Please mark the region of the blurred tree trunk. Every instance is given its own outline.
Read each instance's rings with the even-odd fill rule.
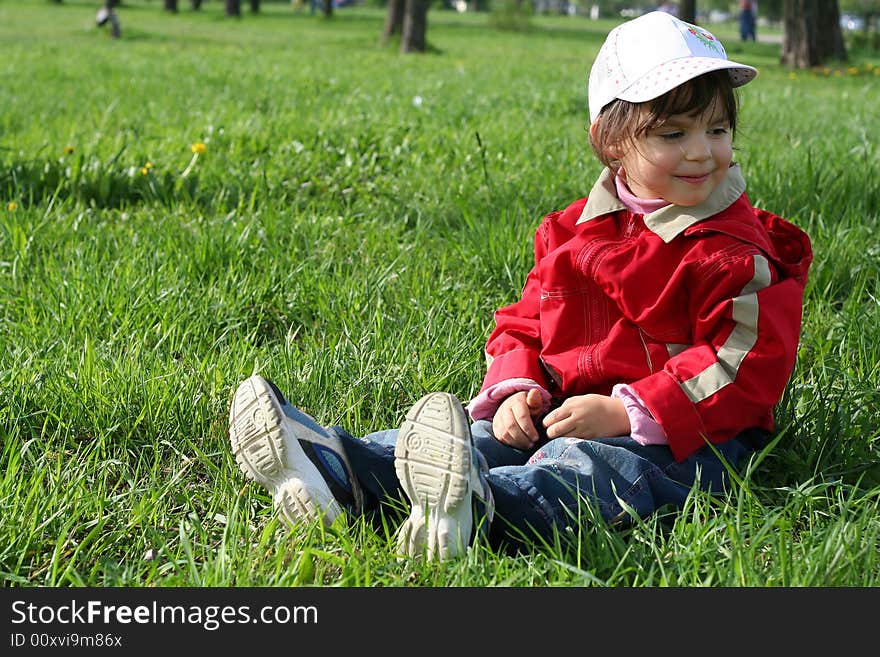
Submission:
[[[332,18],[333,14],[333,0],[323,0],[322,8],[323,14],[327,18]]]
[[[846,61],[848,56],[840,25],[840,15],[839,4],[837,0],[824,0],[816,3],[819,11],[818,24],[827,28],[818,31],[818,48],[823,61],[827,59],[835,59]]]
[[[386,17],[383,32],[383,43],[387,43],[393,35],[402,33],[405,0],[388,0],[387,5]]]
[[[251,12],[254,13],[259,13],[260,9],[260,0],[249,0],[250,8]]]
[[[225,0],[225,12],[226,16],[233,17],[241,17],[241,4],[240,0]]]
[[[680,0],[679,5],[679,10],[678,15],[681,20],[692,24],[696,24],[696,0]]]
[[[191,0],[191,5],[193,10],[196,11],[200,10],[202,4],[202,0]]]
[[[178,4],[177,0],[164,0],[164,10],[174,13],[178,13]]]
[[[781,63],[794,68],[808,68],[821,65],[829,59],[846,60],[847,54],[840,28],[840,14],[837,0],[784,0],[783,6],[784,30]]]
[[[405,0],[400,51],[403,53],[424,52],[426,48],[427,14],[431,0]]]

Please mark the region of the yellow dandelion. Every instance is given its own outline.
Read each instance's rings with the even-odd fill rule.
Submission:
[[[146,175],[149,173],[149,169],[147,167],[143,167],[139,170],[142,175]]]
[[[859,71],[860,70],[856,67],[850,67],[847,69],[847,73],[852,76],[857,75],[858,75]]]
[[[145,168],[148,170],[152,169],[153,167],[152,163],[149,161],[148,161],[144,164],[144,168]]]
[[[7,209],[10,211],[16,211],[18,207],[17,203],[13,201],[12,201],[7,204]]]
[[[797,74],[793,72],[791,72],[790,74],[789,72],[788,78],[793,80],[796,79],[797,79]]]
[[[206,144],[202,142],[197,142],[191,145],[191,149],[192,153],[197,154],[204,154],[207,149]]]
[[[70,145],[66,145],[64,149],[64,154],[68,155],[72,154],[74,151],[74,147]]]

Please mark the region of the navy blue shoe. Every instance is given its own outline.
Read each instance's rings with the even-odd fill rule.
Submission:
[[[229,432],[233,454],[244,474],[270,491],[277,509],[291,523],[318,519],[328,525],[346,512],[358,514],[362,507],[362,493],[339,438],[319,425],[313,418],[290,405],[274,383],[255,374],[241,383],[235,393],[230,407]]]

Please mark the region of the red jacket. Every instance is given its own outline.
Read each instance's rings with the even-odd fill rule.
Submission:
[[[631,213],[617,198],[611,173],[605,169],[589,196],[545,217],[535,235],[535,265],[529,273],[520,300],[495,312],[496,326],[486,343],[488,370],[481,390],[508,379],[529,378],[543,385],[556,400],[588,393],[609,394],[614,383],[629,383],[664,430],[675,458],[681,461],[706,443],[722,443],[750,426],[773,430],[773,409],[781,397],[795,364],[801,324],[803,295],[812,254],[809,237],[796,226],[768,212],[753,208],[745,194],[745,183],[738,166],[732,166],[726,179],[702,205],[689,208],[669,206],[646,215]]]

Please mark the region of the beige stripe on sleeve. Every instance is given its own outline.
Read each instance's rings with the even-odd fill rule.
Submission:
[[[753,278],[733,300],[733,316],[736,326],[717,353],[717,361],[695,376],[680,384],[692,402],[697,403],[706,399],[734,381],[740,366],[757,341],[757,334],[759,310],[757,292],[770,285],[771,277],[769,263],[764,256],[754,255],[755,272]]]

